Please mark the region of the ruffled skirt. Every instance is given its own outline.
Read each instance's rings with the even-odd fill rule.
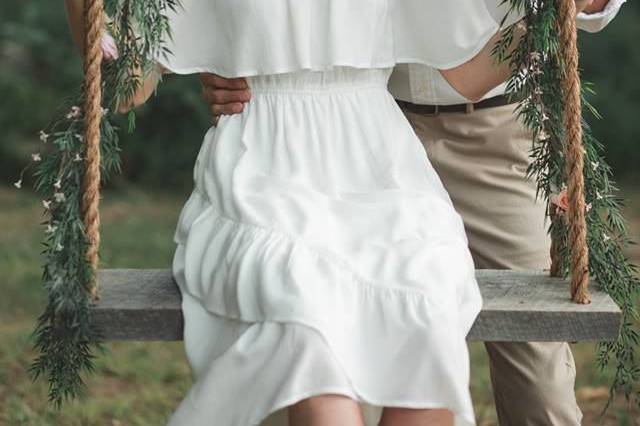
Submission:
[[[469,392],[469,357],[465,338],[482,306],[462,222],[420,143],[386,87],[391,69],[338,68],[327,72],[302,72],[249,78],[253,98],[240,115],[222,117],[217,127],[207,131],[194,168],[195,187],[180,215],[175,235],[174,276],[182,294],[185,351],[193,374],[194,384],[168,421],[171,426],[211,425],[238,426],[258,425],[278,410],[310,396],[330,393],[345,395],[373,407],[446,408],[454,411],[457,425],[474,425],[474,414]]]

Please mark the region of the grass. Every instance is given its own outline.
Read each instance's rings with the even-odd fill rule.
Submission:
[[[35,355],[29,337],[35,325],[35,319],[44,306],[45,298],[40,283],[40,264],[39,245],[42,235],[42,210],[38,200],[29,192],[0,187],[0,267],[3,295],[0,302],[0,425],[162,425],[191,385],[190,371],[180,342],[165,343],[153,342],[112,342],[107,344],[110,353],[98,357],[96,364],[97,374],[86,378],[88,392],[84,397],[64,406],[60,412],[47,403],[47,383],[43,379],[32,383],[25,372]],[[102,207],[102,267],[169,268],[174,248],[172,238],[179,211],[187,196],[179,196],[145,192],[133,189],[126,192],[109,192],[104,195]],[[573,346],[578,373],[576,390],[586,426],[600,424],[598,416],[606,399],[610,372],[599,372],[595,367],[593,345],[581,343]],[[488,360],[482,344],[475,343],[470,346],[473,370],[471,387],[479,425],[487,426],[496,424],[488,370]],[[627,408],[623,399],[618,399],[602,423],[606,425],[640,425],[640,413],[636,407]],[[640,234],[640,192],[626,191],[631,201],[627,211],[632,233],[637,238]],[[640,251],[636,245],[628,253],[636,262],[640,262]]]

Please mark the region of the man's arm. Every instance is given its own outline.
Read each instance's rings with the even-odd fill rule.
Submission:
[[[80,54],[84,55],[84,4],[83,0],[65,0],[65,5],[68,21],[70,31],[75,45]],[[124,100],[121,104],[117,106],[117,111],[121,113],[126,113],[131,109],[140,105],[147,101],[154,91],[159,81],[159,75],[167,71],[159,64],[157,64],[157,73],[150,73],[141,83],[137,91],[131,98]],[[143,73],[138,68],[134,74],[139,76]]]
[[[83,0],[65,0],[65,7],[67,15],[69,28],[71,33],[72,38],[78,52],[82,55],[84,48],[84,28],[83,9],[84,5]]]
[[[501,39],[501,31],[499,31],[476,56],[467,62],[455,68],[439,71],[449,84],[453,88],[461,95],[472,102],[476,102],[483,98],[490,91],[504,82],[512,75],[513,71],[507,62],[496,63],[493,53],[494,47]],[[606,6],[609,0],[576,0],[576,18],[580,15],[591,11],[595,12]],[[527,29],[516,25],[512,42],[507,48],[507,52],[514,50]]]

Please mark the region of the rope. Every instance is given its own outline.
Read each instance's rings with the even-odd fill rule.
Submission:
[[[100,189],[100,124],[102,115],[101,100],[101,72],[102,52],[100,44],[104,23],[103,0],[85,0],[84,5],[85,40],[84,59],[85,91],[84,107],[85,129],[85,171],[83,181],[83,196],[82,200],[83,218],[88,245],[85,255],[92,269],[92,278],[88,285],[88,290],[93,300],[99,299],[96,277],[100,239],[99,229],[100,225],[99,207]]]
[[[564,116],[565,134],[564,152],[565,158],[565,175],[567,179],[567,191],[569,203],[567,212],[568,230],[568,244],[571,254],[571,297],[574,302],[582,304],[590,303],[590,297],[588,289],[589,277],[588,251],[585,212],[584,183],[583,168],[584,162],[582,140],[581,105],[580,80],[578,68],[579,55],[577,45],[577,32],[575,20],[576,12],[575,0],[563,0],[558,2],[559,19],[560,25],[559,30],[561,45],[563,49],[563,61],[562,90],[565,112]]]

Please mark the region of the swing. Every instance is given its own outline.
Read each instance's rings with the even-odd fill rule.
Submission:
[[[566,144],[565,148],[567,187],[570,203],[566,216],[569,226],[569,243],[571,247],[571,282],[560,277],[558,241],[552,243],[552,266],[550,271],[477,270],[477,277],[484,302],[483,308],[468,336],[468,340],[500,341],[612,341],[617,339],[621,320],[621,311],[611,298],[601,289],[588,290],[589,278],[588,255],[585,214],[580,87],[574,0],[560,1],[560,15],[565,24],[560,27],[565,64],[562,83],[565,111]],[[183,322],[180,293],[170,270],[144,270],[138,269],[98,270],[99,214],[101,85],[101,68],[102,54],[99,43],[104,16],[102,0],[86,0],[87,11],[84,67],[87,94],[85,108],[86,113],[85,140],[87,145],[83,201],[84,220],[90,244],[86,255],[97,276],[91,287],[93,322],[103,331],[104,340],[143,340],[170,341],[182,339]],[[567,286],[571,289],[569,298],[565,293]]]

